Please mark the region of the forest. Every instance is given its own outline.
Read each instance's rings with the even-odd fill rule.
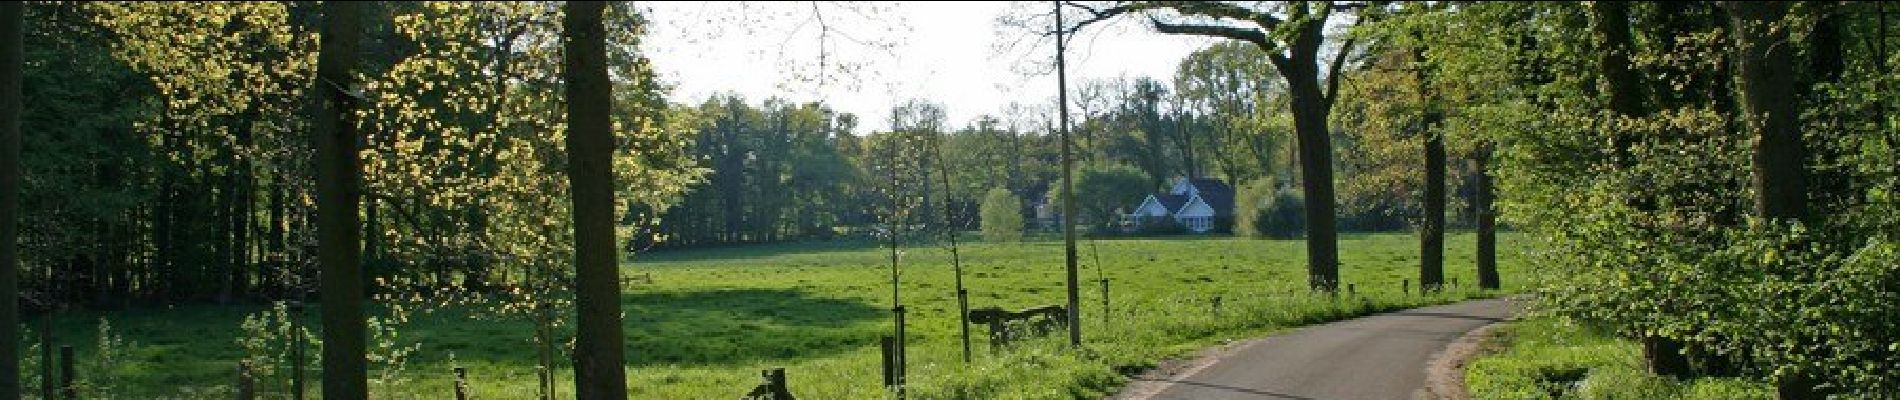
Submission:
[[[1060,99],[1023,99],[958,127],[940,101],[920,97],[889,106],[889,115],[852,115],[824,102],[719,94],[695,103],[677,100],[641,47],[651,26],[633,2],[27,2],[0,8],[0,295],[13,299],[0,323],[14,327],[55,313],[124,311],[163,306],[242,307],[300,301],[322,306],[323,394],[364,399],[366,330],[394,304],[493,301],[501,314],[558,320],[559,331],[535,332],[544,360],[569,357],[579,398],[625,398],[628,388],[621,300],[628,273],[649,255],[806,243],[891,241],[893,291],[899,242],[925,248],[979,229],[985,245],[1058,236],[1035,223],[1038,208],[1073,197],[1075,222],[1085,240],[1156,237],[1115,228],[1114,220],[1177,177],[1212,178],[1239,189],[1235,215],[1217,228],[1224,235],[1303,242],[1303,288],[1334,294],[1355,274],[1341,236],[1363,233],[1415,235],[1418,289],[1447,288],[1447,237],[1471,230],[1477,287],[1499,290],[1498,252],[1523,254],[1525,279],[1505,292],[1529,296],[1538,312],[1599,328],[1640,344],[1646,372],[1674,378],[1733,377],[1769,383],[1781,398],[1885,398],[1900,391],[1900,189],[1899,67],[1888,19],[1900,10],[1875,2],[1025,2],[1004,26],[1058,42],[1112,21],[1134,21],[1159,33],[1219,39],[1178,61],[1176,74],[1065,81]],[[0,345],[0,390],[10,399],[27,390],[20,381],[27,337],[10,333]],[[1067,260],[1073,309],[1077,251],[1071,236]],[[1524,238],[1499,248],[1499,229]]]

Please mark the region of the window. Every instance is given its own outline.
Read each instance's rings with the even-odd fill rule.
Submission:
[[[1212,217],[1188,217],[1183,220],[1183,224],[1191,231],[1198,232],[1205,232],[1211,230],[1212,221]]]

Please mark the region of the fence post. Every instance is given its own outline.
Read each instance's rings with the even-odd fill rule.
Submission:
[[[793,397],[789,390],[786,379],[784,368],[773,368],[766,371],[765,375],[770,394],[774,400],[793,400]]]
[[[236,385],[235,396],[236,400],[255,400],[255,385],[250,368],[249,360],[239,361],[237,368],[238,380]]]
[[[301,320],[304,314],[304,306],[302,301],[292,301],[286,306],[290,315],[289,322],[292,338],[291,356],[292,360],[291,375],[291,400],[304,400],[304,361],[305,355],[303,331],[301,327]]]
[[[61,372],[61,389],[63,398],[68,400],[77,399],[76,372],[74,361],[74,348],[70,345],[62,345],[60,348]]]
[[[886,335],[880,337],[880,341],[882,360],[882,373],[884,386],[888,388],[896,387],[895,352],[896,342],[893,336]]]
[[[1409,279],[1402,279],[1402,294],[1409,296]]]
[[[1212,313],[1215,318],[1219,318],[1221,315],[1222,296],[1213,296],[1211,303],[1211,307]]]
[[[41,380],[42,398],[47,399],[57,399],[56,384],[56,376],[54,370],[55,363],[54,354],[53,312],[51,307],[47,307],[40,321],[41,344]]]
[[[465,367],[455,367],[453,370],[455,378],[454,387],[454,392],[456,400],[468,400],[469,396],[469,389],[467,379],[467,372]]]

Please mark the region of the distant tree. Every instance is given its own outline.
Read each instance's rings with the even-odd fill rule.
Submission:
[[[1076,218],[1100,228],[1110,227],[1119,220],[1117,211],[1132,211],[1146,195],[1151,194],[1155,188],[1150,184],[1148,176],[1140,169],[1129,165],[1112,164],[1086,166],[1078,171],[1075,183]],[[1050,191],[1048,199],[1059,199],[1061,195],[1059,186]]]
[[[1022,213],[1022,202],[1020,198],[1006,188],[999,187],[990,190],[984,198],[981,208],[981,229],[984,240],[991,242],[1009,242],[1021,240],[1023,234],[1024,223]]]
[[[17,399],[21,394],[19,362],[20,358],[18,295],[19,258],[17,248],[19,211],[18,206],[20,182],[20,145],[22,45],[23,2],[8,2],[0,5],[0,326],[5,328],[0,334],[0,398]]]
[[[1274,181],[1267,177],[1259,177],[1242,184],[1236,192],[1233,231],[1239,236],[1245,237],[1258,238],[1266,236],[1271,228],[1263,224],[1272,218],[1266,215],[1271,209],[1274,197],[1278,190]]]
[[[1118,2],[1111,6],[1099,7],[1070,3],[1088,14],[1076,28],[1126,14],[1146,14],[1153,28],[1160,33],[1214,37],[1247,42],[1261,48],[1287,85],[1289,100],[1287,105],[1294,119],[1305,198],[1311,202],[1306,208],[1309,284],[1314,290],[1337,290],[1339,276],[1332,147],[1329,120],[1343,76],[1340,72],[1347,62],[1347,57],[1357,53],[1356,38],[1348,36],[1338,47],[1329,63],[1322,64],[1321,48],[1326,36],[1323,31],[1329,23],[1343,19],[1350,7],[1334,2],[1292,2],[1276,4],[1265,8],[1214,1],[1185,1],[1181,2]],[[1152,13],[1165,10],[1179,15],[1164,18]],[[1366,21],[1371,16],[1362,12],[1355,20]]]
[[[360,139],[354,115],[361,101],[350,90],[354,87],[364,2],[324,2],[322,8],[316,87],[316,106],[312,108],[317,162],[317,190],[318,260],[321,266],[322,340],[322,385],[325,398],[364,399],[368,397],[366,348],[367,332],[364,311],[365,292],[362,265],[360,261],[359,193],[360,187],[358,143]]]

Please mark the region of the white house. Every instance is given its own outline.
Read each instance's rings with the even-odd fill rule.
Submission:
[[[1217,228],[1216,221],[1226,220],[1233,215],[1234,191],[1231,186],[1214,179],[1192,179],[1183,177],[1175,180],[1168,192],[1148,195],[1140,205],[1124,216],[1123,226],[1127,229],[1132,229],[1163,218],[1171,219],[1193,233],[1207,233]]]

